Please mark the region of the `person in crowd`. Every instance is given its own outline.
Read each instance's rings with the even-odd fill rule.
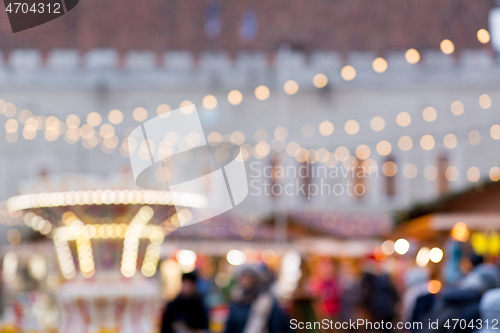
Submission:
[[[393,322],[396,314],[395,307],[398,301],[398,297],[396,289],[389,274],[381,269],[380,264],[375,260],[370,258],[365,266],[365,272],[362,281],[361,287],[362,297],[362,301],[365,307],[369,312],[370,320],[374,322]],[[391,330],[385,326],[384,331],[389,333]]]
[[[319,264],[319,275],[311,280],[311,290],[316,298],[317,300],[317,306],[318,316],[323,319],[337,320],[340,314],[341,298],[341,290],[335,274],[335,270],[334,263],[328,259],[324,259]]]
[[[418,298],[425,295],[429,295],[428,284],[430,279],[430,275],[428,269],[420,267],[411,267],[406,273],[406,288],[407,288],[402,297],[401,319],[406,322],[410,322],[414,321],[414,317],[419,317],[422,315],[419,313],[415,313]]]
[[[162,322],[161,333],[199,333],[208,331],[208,314],[203,304],[203,301],[197,291],[197,275],[193,272],[191,273],[186,273],[182,275],[182,285],[180,293],[169,305],[168,303]]]
[[[489,333],[498,332],[499,327],[500,323],[497,321],[500,321],[500,288],[496,288],[486,292],[481,299],[480,304],[480,312],[483,324],[477,333]],[[494,324],[497,323],[497,325]]]
[[[360,299],[359,291],[360,289],[360,280],[355,271],[353,265],[341,265],[340,286],[341,302],[340,311],[340,320],[343,322],[356,321],[358,318],[358,306]],[[348,329],[349,332],[353,332],[354,330],[351,326]]]
[[[288,318],[280,308],[276,299],[271,292],[264,287],[267,284],[262,280],[263,274],[258,269],[252,266],[243,266],[237,275],[237,284],[233,290],[232,295],[232,302],[229,309],[229,315],[226,324],[225,333],[261,333],[265,332],[272,333],[281,333],[290,331]]]
[[[489,290],[500,287],[500,270],[498,266],[491,264],[479,264],[459,283],[457,288],[451,287],[444,291],[432,312],[430,320],[433,321],[438,320],[440,324],[438,330],[431,330],[436,333],[443,332],[454,332],[469,333],[473,331],[473,327],[469,325],[461,326],[457,325],[454,330],[443,326],[449,320],[457,320],[469,323],[480,319],[479,305],[483,294]]]

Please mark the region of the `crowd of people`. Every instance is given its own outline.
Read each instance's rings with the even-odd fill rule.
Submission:
[[[395,331],[432,332],[487,332],[500,328],[500,265],[482,262],[482,258],[476,256],[470,259],[471,267],[454,285],[446,285],[438,293],[429,289],[431,277],[427,267],[411,267],[404,274],[404,283],[397,282],[381,262],[370,258],[361,263],[361,272],[355,272],[349,269],[336,270],[334,264],[319,264],[314,275],[304,272],[293,295],[287,300],[280,299],[272,274],[261,266],[246,265],[237,270],[229,296],[228,314],[224,326],[224,333],[281,333],[293,331],[289,321],[293,319],[302,322],[320,322],[325,319],[336,322],[356,321],[361,318],[371,322],[393,323],[392,328],[387,325],[379,329],[364,327],[362,331],[390,332]],[[210,328],[208,307],[203,295],[199,291],[200,282],[195,272],[183,274],[181,291],[177,297],[167,305],[163,317],[161,333],[209,332]],[[332,331],[323,327],[312,326],[303,330],[313,332]],[[422,325],[412,325],[402,329],[397,328],[396,322],[409,323],[422,323]],[[341,331],[353,331],[349,326]]]

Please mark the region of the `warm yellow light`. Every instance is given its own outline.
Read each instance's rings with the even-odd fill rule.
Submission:
[[[354,67],[349,65],[345,66],[341,69],[341,76],[344,80],[349,81],[353,80],[356,76],[356,71]]]
[[[433,294],[437,294],[441,289],[441,282],[436,280],[431,280],[428,285],[428,289],[429,293]]]
[[[408,49],[405,54],[406,61],[411,64],[415,64],[419,62],[420,60],[420,55],[418,51],[416,49],[412,48],[410,49]]]
[[[382,73],[386,71],[388,67],[387,61],[383,58],[381,57],[377,57],[372,63],[372,67],[374,71],[378,73]]]
[[[431,249],[429,253],[429,259],[434,263],[438,263],[442,260],[443,256],[443,251],[439,248],[435,247]]]
[[[228,93],[228,102],[233,105],[238,105],[242,102],[243,98],[243,96],[241,92],[237,90],[233,90]]]
[[[403,174],[406,178],[411,179],[415,178],[417,175],[418,171],[417,166],[411,163],[409,163],[403,167]]]
[[[261,129],[256,130],[254,134],[254,139],[257,141],[265,141],[267,140],[269,136],[267,131],[265,129],[261,128]]]
[[[289,80],[285,82],[284,86],[284,90],[286,94],[292,95],[297,93],[299,89],[299,86],[297,82],[293,80]]]
[[[74,114],[70,114],[66,119],[66,126],[71,129],[77,129],[80,125],[81,122],[79,117],[78,116]]]
[[[397,171],[397,166],[395,162],[391,161],[388,161],[383,164],[382,169],[383,174],[388,177],[392,177],[396,175]]]
[[[478,167],[472,166],[474,167],[470,167],[467,172],[467,177],[469,181],[473,182],[477,182],[480,178],[480,171]]]
[[[157,109],[156,110],[157,115],[163,118],[165,118],[169,116],[169,112],[171,111],[171,107],[168,105],[163,103],[163,104],[158,105]]]
[[[259,85],[255,90],[255,95],[257,99],[262,101],[268,99],[270,95],[270,91],[269,88],[263,85]]]
[[[500,138],[500,125],[496,124],[493,124],[490,129],[490,133],[491,137],[495,140],[499,140]]]
[[[5,129],[7,133],[12,133],[17,132],[19,126],[18,121],[12,118],[10,119],[8,119],[5,124]]]
[[[301,133],[304,138],[309,138],[313,137],[315,133],[315,129],[313,125],[309,124],[304,124],[301,129]]]
[[[444,39],[440,44],[441,51],[445,54],[448,55],[453,53],[455,49],[453,42],[448,39]]]
[[[122,112],[121,111],[117,109],[114,109],[109,112],[108,117],[109,122],[116,125],[116,124],[120,124],[123,120],[124,117]]]
[[[350,120],[346,122],[344,127],[347,134],[352,135],[353,135],[357,134],[360,128],[359,123],[355,120]]]
[[[388,256],[394,253],[395,249],[394,248],[395,243],[391,240],[387,240],[383,242],[381,246],[381,250],[384,254]]]
[[[418,252],[416,258],[416,264],[420,267],[424,267],[428,264],[429,260],[429,255],[430,249],[426,247],[422,247]]]
[[[146,109],[142,107],[138,107],[133,110],[133,119],[139,122],[141,122],[147,119],[148,115],[148,113]]]
[[[190,107],[189,106],[195,105],[194,104],[192,101],[188,100],[184,100],[180,103],[179,107],[182,108],[186,108],[188,109],[183,111],[184,114],[189,114],[193,112],[194,110],[194,108]],[[187,108],[188,106],[189,108]]]
[[[362,144],[357,147],[355,151],[356,157],[361,160],[364,160],[369,158],[371,154],[371,152],[370,148],[366,145]]]
[[[460,101],[455,101],[453,102],[452,102],[450,107],[452,114],[454,114],[456,116],[462,115],[464,112],[464,106],[462,102]]]
[[[454,226],[451,231],[451,236],[452,238],[461,242],[465,242],[468,240],[469,236],[469,231],[466,224],[462,222],[457,222]]]
[[[428,165],[430,166],[425,167],[424,172],[424,177],[429,180],[434,180],[436,179],[438,175],[438,171],[437,167],[433,165]]]
[[[288,137],[288,133],[287,129],[281,126],[280,126],[276,128],[274,132],[274,135],[277,140],[284,141]]]
[[[458,179],[459,173],[458,168],[454,166],[449,166],[451,167],[446,168],[445,173],[445,178],[449,181],[455,181]]]
[[[500,180],[500,168],[497,166],[495,166],[490,169],[489,176],[492,181],[496,181],[495,182]]]
[[[96,112],[90,112],[87,116],[86,120],[89,125],[93,127],[95,127],[99,126],[102,121],[102,119],[101,115]]]
[[[349,149],[343,146],[339,146],[335,151],[335,155],[338,161],[346,161],[347,159],[350,155]]]
[[[109,139],[113,137],[115,133],[115,131],[114,127],[110,124],[104,124],[100,127],[99,132],[99,133],[103,139]]]
[[[319,132],[324,136],[328,136],[332,134],[334,130],[334,125],[329,121],[324,120],[319,126]]]
[[[435,141],[433,137],[434,136],[427,134],[429,135],[425,135],[420,139],[420,143],[421,147],[425,150],[431,150],[433,149],[435,145]]]
[[[403,151],[408,151],[412,149],[413,145],[413,140],[408,136],[402,136],[398,141],[398,147]]]
[[[390,154],[392,150],[392,146],[388,141],[384,140],[382,141],[381,141],[377,144],[376,149],[377,153],[381,156],[386,156]]]
[[[489,42],[490,40],[490,33],[485,29],[479,29],[477,33],[477,37],[480,43],[485,44]]]
[[[479,103],[480,107],[484,109],[488,109],[492,106],[492,102],[491,97],[487,94],[482,94],[479,99]]]
[[[217,99],[214,95],[208,94],[210,95],[207,95],[203,98],[202,103],[203,107],[208,110],[212,110],[216,107],[218,103]]]
[[[322,73],[319,73],[314,76],[313,81],[314,86],[318,88],[324,88],[328,83],[328,78],[326,75]]]
[[[214,146],[219,145],[222,141],[222,136],[217,132],[212,132],[207,136],[207,140],[209,144]]]
[[[481,141],[481,136],[480,132],[476,130],[473,130],[469,132],[468,136],[468,140],[471,145],[478,145]]]
[[[405,239],[401,238],[396,241],[394,245],[395,248],[395,252],[401,255],[403,255],[407,253],[410,247],[410,243]]]
[[[397,124],[402,127],[407,127],[411,122],[411,117],[409,113],[405,112],[401,112],[397,115],[396,120]]]
[[[444,146],[448,149],[454,149],[457,145],[458,141],[455,135],[451,133],[449,134],[448,134],[444,137],[443,142]]]
[[[426,107],[423,111],[422,115],[423,115],[424,120],[425,120],[428,122],[433,122],[437,117],[437,113],[434,107]]]
[[[378,116],[375,117],[370,120],[370,125],[372,129],[373,130],[379,132],[377,131],[382,131],[385,127],[385,121],[382,117]]]

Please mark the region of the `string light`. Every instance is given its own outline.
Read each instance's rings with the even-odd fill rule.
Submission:
[[[453,42],[448,39],[444,39],[440,44],[441,51],[445,54],[448,55],[453,53],[455,49]]]
[[[370,122],[370,126],[372,129],[373,130],[377,132],[382,131],[385,127],[385,121],[382,117],[379,116],[373,117]]]
[[[462,103],[463,102],[458,101],[454,101],[453,103],[452,101],[450,108],[453,115],[458,116],[463,114],[464,112],[464,107]]]
[[[299,89],[299,86],[297,82],[293,80],[287,80],[284,85],[284,89],[285,93],[290,94],[288,95],[293,95],[297,93]]]
[[[139,236],[144,228],[152,218],[154,214],[153,209],[148,206],[143,206],[134,217],[128,226],[123,243],[123,248],[121,265],[120,272],[126,277],[132,277],[136,272],[139,243]]]
[[[485,44],[489,42],[490,40],[490,33],[485,29],[479,29],[477,32],[477,37],[480,43]]]
[[[376,149],[377,153],[381,156],[386,156],[390,154],[392,150],[392,146],[388,141],[384,140],[382,141],[381,141],[377,144]]]
[[[334,129],[334,125],[329,121],[325,120],[319,126],[319,131],[321,135],[325,136],[329,136],[333,133]]]
[[[437,179],[438,174],[438,170],[436,166],[432,165],[430,165],[424,168],[424,177],[429,180],[433,180]]]
[[[96,112],[90,112],[87,116],[86,120],[88,125],[95,127],[99,126],[102,120],[102,119],[101,115]]]
[[[17,211],[21,210],[45,207],[55,207],[71,205],[92,205],[115,204],[138,204],[161,205],[170,205],[174,204],[173,198],[180,197],[185,198],[185,206],[200,208],[204,207],[206,203],[206,198],[201,195],[190,193],[172,193],[168,191],[138,190],[90,190],[86,191],[56,192],[49,193],[29,194],[12,197],[7,200],[7,207],[9,211]]]
[[[328,78],[325,74],[321,73],[317,73],[313,78],[313,83],[316,88],[324,88],[328,83]]]
[[[134,120],[138,122],[142,122],[146,120],[148,116],[148,113],[146,109],[142,107],[138,107],[134,109],[132,115]]]
[[[450,166],[446,168],[445,173],[445,177],[448,181],[453,182],[457,180],[459,176],[459,172],[457,167],[453,166]]]
[[[480,169],[474,166],[472,167],[470,167],[467,172],[467,179],[471,182],[477,182],[480,178]]]
[[[411,117],[409,113],[402,111],[404,112],[401,112],[397,115],[396,120],[397,124],[402,127],[406,127],[410,125],[411,121]]]
[[[479,103],[480,107],[484,109],[488,109],[492,106],[492,102],[491,98],[488,94],[484,94],[479,97]]]
[[[386,71],[388,67],[387,61],[383,58],[381,57],[377,57],[372,63],[372,67],[374,71],[378,73],[382,73]]]
[[[396,175],[398,169],[396,163],[392,161],[388,161],[383,164],[382,169],[383,174],[388,177],[392,177]]]
[[[269,88],[264,85],[259,85],[255,90],[255,96],[257,99],[262,101],[268,99],[270,95],[270,91]]]
[[[468,140],[471,145],[478,145],[481,141],[481,136],[480,132],[476,130],[473,130],[469,132],[468,136]]]
[[[435,141],[433,137],[434,136],[427,134],[429,135],[424,135],[420,140],[420,144],[423,150],[431,150],[433,149],[435,145]]]
[[[455,135],[451,133],[449,134],[448,134],[444,137],[443,142],[444,146],[448,149],[454,149],[457,145],[458,141]]]
[[[434,107],[426,107],[423,111],[422,115],[423,115],[424,120],[428,121],[426,122],[431,122],[435,121],[437,117],[437,113]]]
[[[406,61],[411,64],[415,64],[419,62],[420,60],[420,56],[419,52],[415,49],[411,48],[406,51],[405,56]]]
[[[213,95],[207,95],[203,98],[202,103],[203,107],[208,110],[212,110],[216,108],[218,103],[217,98]]]
[[[356,76],[356,71],[354,67],[349,65],[345,66],[341,69],[341,77],[346,81],[352,81]]]
[[[404,166],[402,171],[404,176],[409,179],[412,179],[416,177],[418,172],[417,166],[411,163],[409,163]]]
[[[315,129],[313,125],[309,124],[306,124],[302,126],[301,131],[302,136],[307,139],[313,137],[315,133]]]
[[[495,182],[500,180],[500,167],[496,166],[495,166],[491,168],[489,172],[489,176],[491,181],[495,181]]]
[[[358,146],[355,151],[356,157],[361,160],[365,160],[369,158],[371,154],[371,150],[370,149],[368,146],[363,144]]]
[[[237,90],[233,90],[228,93],[228,102],[233,105],[237,105],[241,104],[242,100],[243,100],[243,96],[241,92]]]
[[[354,135],[358,133],[360,128],[359,123],[355,120],[350,120],[346,122],[344,128],[347,134],[352,135]]]
[[[408,136],[402,136],[398,141],[398,147],[403,151],[408,151],[412,149],[413,145],[413,140]]]
[[[114,109],[110,111],[108,115],[108,119],[111,124],[116,124],[114,125],[120,124],[123,120],[124,117],[122,112],[121,111],[117,109]]]
[[[158,105],[158,106],[156,110],[157,115],[163,118],[165,118],[169,116],[169,111],[170,113],[171,109],[169,105],[163,103],[163,104]]]

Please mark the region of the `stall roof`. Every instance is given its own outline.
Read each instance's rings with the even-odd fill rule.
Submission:
[[[442,196],[437,200],[419,203],[407,210],[397,212],[395,218],[397,224],[404,224],[411,220],[430,214],[449,214],[453,213],[458,214],[462,214],[466,213],[471,214],[500,214],[500,186],[500,182],[494,182],[488,181],[474,186],[459,192],[448,193]]]
[[[419,239],[427,239],[435,237],[439,234],[451,230],[456,223],[461,222],[465,223],[470,230],[500,230],[500,183],[498,182],[486,182],[461,192],[447,194],[438,200],[431,202],[418,204],[409,210],[396,213],[397,228],[394,233],[396,235],[403,235],[413,237]]]

